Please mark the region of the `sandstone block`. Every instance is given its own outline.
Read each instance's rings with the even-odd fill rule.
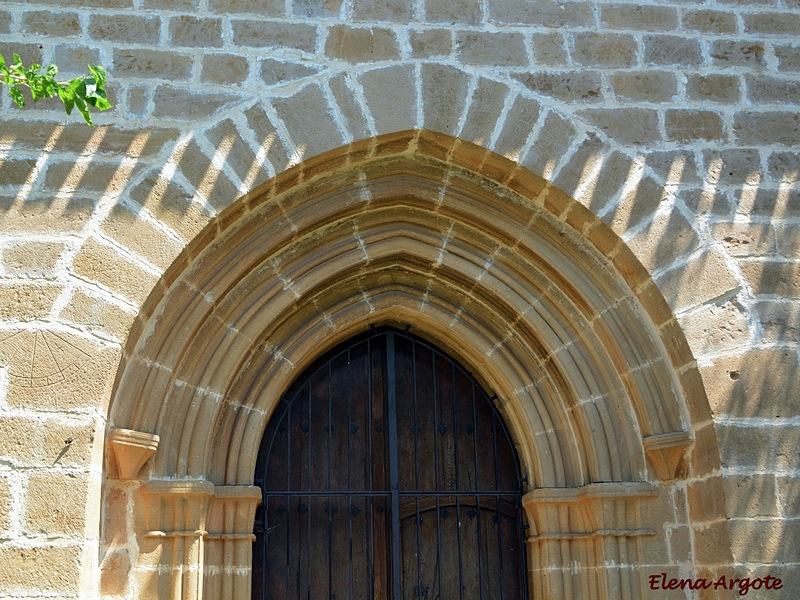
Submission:
[[[427,64],[422,67],[422,95],[426,100],[423,104],[423,118],[424,126],[432,130],[454,135],[463,110],[467,94],[469,76],[464,72],[449,66],[432,64]]]
[[[215,18],[202,18],[183,15],[171,18],[169,24],[170,44],[181,47],[221,47],[223,43],[222,36],[222,20]]]
[[[637,42],[632,35],[588,32],[573,33],[574,50],[571,56],[578,64],[602,68],[611,67],[621,68],[630,67],[635,64],[637,53]]]
[[[748,475],[732,474],[724,476],[725,500],[727,508],[727,514],[732,517],[753,517],[778,516],[776,481],[775,475],[764,473],[757,473]]]
[[[757,150],[750,148],[732,148],[721,150],[708,150],[703,152],[703,159],[705,166],[705,176],[708,181],[721,185],[758,185],[762,178],[762,170],[760,154]]]
[[[712,226],[712,235],[715,240],[722,244],[730,255],[743,257],[750,256],[764,256],[776,253],[776,235],[772,226],[764,223],[717,223]]]
[[[800,14],[786,12],[782,13],[778,12],[765,12],[763,13],[745,13],[742,15],[744,23],[744,29],[746,33],[760,35],[796,35],[800,28]]]
[[[225,85],[238,85],[243,83],[248,79],[249,73],[249,66],[247,58],[242,56],[231,54],[204,54],[202,62],[201,77],[201,81],[209,83]]]
[[[514,78],[533,91],[567,102],[575,101],[588,102],[595,102],[601,99],[602,85],[600,75],[597,71],[566,71],[562,72],[542,72],[518,74],[513,74]]]
[[[755,303],[755,313],[762,330],[763,338],[770,341],[793,343],[800,334],[800,307],[796,301],[782,301],[765,300]]]
[[[296,0],[292,5],[292,13],[296,16],[315,18],[336,18],[340,15],[342,8],[343,0]]]
[[[710,53],[714,66],[723,68],[728,67],[747,67],[754,68],[764,66],[764,46],[763,42],[748,40],[716,40],[712,42]]]
[[[233,41],[236,45],[254,47],[290,48],[310,53],[315,51],[317,37],[317,26],[301,23],[288,23],[277,21],[263,21],[252,19],[241,20],[233,18],[230,22],[233,34]],[[226,12],[231,10],[230,1],[225,1]]]
[[[120,293],[130,301],[140,304],[146,299],[156,282],[156,277],[146,272],[118,254],[110,248],[90,239],[83,246],[74,259],[72,267],[76,274],[102,284],[114,292]]]
[[[360,79],[366,101],[367,108],[375,121],[375,126],[379,133],[394,131],[400,131],[413,127],[416,120],[417,94],[413,67],[402,65],[368,71],[362,75]]]
[[[748,99],[755,103],[769,103],[800,104],[800,81],[792,81],[774,77],[759,75],[747,75],[745,79]]]
[[[693,527],[695,542],[695,560],[702,564],[725,564],[730,562],[730,547],[728,525],[726,521],[719,521],[714,523],[706,525],[702,525]]]
[[[152,223],[138,217],[128,209],[118,204],[111,211],[102,224],[102,230],[112,238],[134,251],[164,270],[168,267],[184,247]]]
[[[111,42],[120,42],[155,45],[159,42],[161,30],[161,19],[156,16],[146,16],[119,14],[93,14],[90,19],[88,30],[89,36],[98,41]]]
[[[659,287],[673,311],[680,311],[692,306],[731,294],[740,287],[738,282],[726,264],[724,254],[713,248],[707,252],[693,258],[684,265],[669,271],[660,276],[657,281]],[[702,287],[694,284],[699,281],[703,281]]]
[[[344,60],[353,63],[371,62],[395,59],[399,58],[400,54],[398,42],[394,32],[387,28],[355,28],[342,25],[331,26],[326,42],[325,51],[327,56]]]
[[[685,332],[687,340],[695,357],[700,358],[710,356],[748,344],[751,336],[748,315],[743,307],[734,301],[727,301],[718,305],[714,304],[705,306],[695,313],[681,318],[680,322]]]
[[[497,32],[457,32],[456,37],[456,56],[460,62],[473,65],[524,66],[528,64],[528,59],[523,37],[521,33]]]
[[[739,102],[741,94],[740,89],[739,78],[735,76],[716,74],[703,75],[695,74],[691,74],[687,77],[686,88],[687,97],[691,100],[707,101],[733,104]]]
[[[744,354],[713,359],[713,365],[701,368],[710,405],[715,414],[729,414],[735,417],[747,417],[776,418],[785,413],[785,408],[791,401],[791,391],[781,382],[794,380],[800,373],[800,368],[797,363],[797,355],[794,351],[771,349],[751,350]],[[744,440],[734,436],[730,441],[734,443],[743,441],[752,443],[756,440]],[[737,427],[733,434],[742,434]],[[761,450],[769,448],[767,444]],[[759,451],[756,447],[750,451]],[[741,451],[748,450],[742,446]]]
[[[678,11],[671,7],[624,4],[609,4],[601,6],[600,19],[602,24],[611,29],[623,29],[649,31],[671,31],[676,29],[678,24]]]
[[[85,521],[87,485],[87,475],[38,470],[29,474],[25,500],[25,507],[24,525],[26,532],[33,534],[64,535],[74,535],[82,533]]]
[[[36,449],[32,442],[38,437],[39,425],[35,419],[31,418],[11,416],[5,416],[0,421],[0,458],[17,466],[30,466],[36,464]]]
[[[581,2],[556,2],[552,0],[501,0],[489,4],[489,17],[491,21],[500,24],[521,24],[538,25],[551,28],[580,27],[594,27],[594,17],[591,6]]]
[[[540,111],[540,106],[537,101],[519,95],[515,99],[508,113],[502,129],[495,143],[494,151],[514,161],[518,159],[531,131],[539,119]]]
[[[670,65],[688,67],[695,67],[703,64],[703,59],[700,41],[696,39],[670,35],[649,35],[644,37],[644,59],[646,63],[656,65]]]
[[[353,12],[354,16],[357,21],[382,21],[407,23],[412,18],[414,11],[414,4],[413,0],[354,0],[353,5]]]
[[[90,217],[96,200],[74,196],[54,202],[50,196],[28,198],[21,206],[17,206],[15,195],[0,195],[0,210],[3,214],[4,226],[8,231],[49,232],[77,231],[83,228]],[[17,209],[11,212],[12,205]]]
[[[301,89],[290,98],[273,100],[276,111],[286,127],[294,144],[304,149],[303,158],[314,156],[343,144],[344,140],[326,96],[318,85],[308,85]]]
[[[10,537],[9,530],[12,525],[12,504],[13,500],[12,495],[12,485],[9,477],[5,474],[0,477],[0,535],[7,538]]]
[[[27,11],[22,14],[21,32],[48,36],[53,35],[64,36],[79,35],[83,32],[78,13],[68,12],[38,11]]]
[[[765,185],[758,188],[753,198],[753,189],[736,190],[736,214],[770,217],[777,220],[782,219],[794,219],[800,216],[800,190],[784,187],[776,189]]]
[[[186,10],[190,11],[198,8],[200,0],[143,0],[142,6],[145,8],[149,8],[173,10]],[[213,2],[216,0],[210,0]]]
[[[38,278],[52,277],[56,262],[61,252],[64,248],[64,244],[51,242],[35,242],[21,243],[8,247],[3,251],[2,256],[6,273],[17,277]]]
[[[62,289],[60,285],[50,285],[39,283],[12,283],[0,286],[0,319],[26,321],[46,318],[49,314],[56,298]]]
[[[731,519],[730,528],[731,550],[733,554],[733,560],[737,562],[762,564],[767,563],[790,563],[796,560],[796,550],[800,545],[800,521],[794,519],[788,520],[771,519],[767,520],[757,519]]]
[[[158,118],[163,118],[187,121],[197,121],[205,119],[241,100],[241,96],[237,94],[221,92],[197,92],[164,84],[157,87],[154,94],[154,106],[153,115]]]
[[[45,174],[43,185],[45,189],[63,193],[80,190],[84,192],[95,192],[101,195],[112,195],[120,193],[127,183],[129,177],[134,174],[121,164],[121,160],[111,161],[98,159],[92,161],[84,167],[73,162],[55,162],[49,165]],[[134,172],[141,167],[134,167]]]
[[[165,79],[172,81],[189,79],[191,75],[193,66],[193,60],[191,56],[168,51],[144,49],[115,49],[113,55],[113,63],[112,72],[117,76],[122,77],[126,76]]]
[[[356,98],[351,79],[344,74],[338,74],[329,80],[330,89],[334,96],[335,101],[339,108],[339,113],[344,121],[345,125],[353,139],[363,139],[369,137],[371,133],[361,105]]]
[[[725,498],[723,484],[723,478],[718,475],[701,480],[695,481],[687,485],[687,497],[689,508],[689,516],[692,524],[713,522],[726,516]]]
[[[800,277],[797,272],[800,268],[795,262],[772,260],[749,260],[738,263],[741,271],[752,287],[753,292],[757,295],[767,295],[774,294],[786,298],[800,298]]]
[[[92,65],[101,64],[100,52],[96,47],[92,47],[80,44],[68,43],[60,43],[54,45],[53,52],[53,56],[58,57],[58,65],[60,78],[64,76],[77,76],[84,75],[87,71],[87,65]],[[106,90],[110,93],[112,89],[111,82]]]
[[[757,426],[717,425],[716,428],[719,445],[721,452],[722,467],[744,467],[757,470],[771,468],[775,458],[771,442],[773,432],[771,427]]]
[[[670,109],[665,112],[665,130],[667,139],[682,142],[692,142],[700,140],[711,141],[724,139],[725,135],[724,126],[722,115],[716,112],[707,110],[696,110]]]
[[[480,25],[482,17],[481,5],[478,0],[426,0],[425,5],[425,19],[427,22],[442,23],[456,23],[470,25]]]
[[[0,33],[9,33],[10,29],[11,20],[12,14],[6,11],[0,11]]]
[[[12,192],[26,183],[31,175],[36,164],[36,160],[32,158],[15,158],[11,157],[4,160],[0,165],[0,186],[10,188]]]
[[[646,163],[658,176],[666,182],[675,184],[679,183],[683,184],[683,189],[689,189],[688,184],[698,184],[702,181],[694,154],[690,148],[685,149],[654,151],[647,154]]]
[[[451,32],[446,29],[426,29],[424,30],[413,30],[409,31],[409,42],[412,54],[412,58],[428,58],[440,56],[448,56],[452,49],[452,39]]]
[[[630,108],[607,109],[603,108],[581,110],[577,113],[591,122],[611,137],[626,144],[646,145],[661,141],[661,134],[659,130],[658,115],[656,110],[648,108]]]
[[[781,515],[787,517],[795,517],[800,509],[800,478],[789,475],[777,477],[777,490]]]
[[[567,64],[568,60],[564,36],[559,32],[550,32],[546,33],[534,33],[532,37],[532,42],[535,63],[540,65],[555,66],[563,66]]]
[[[174,181],[160,177],[156,172],[149,175],[130,192],[130,198],[146,209],[156,218],[178,234],[186,242],[190,241],[206,224],[211,217],[200,204],[193,202],[193,194]]]
[[[800,46],[790,45],[783,45],[775,44],[773,47],[776,58],[778,62],[778,70],[782,72],[795,72],[800,71]]]
[[[688,11],[683,14],[682,21],[683,27],[687,30],[713,34],[727,34],[736,33],[738,28],[736,13],[726,11],[706,9]]]
[[[18,53],[26,66],[32,63],[42,63],[42,46],[38,44],[27,44],[17,43],[13,44],[0,41],[0,54],[7,60],[11,60],[14,53]]]
[[[506,85],[481,77],[471,99],[464,127],[459,137],[466,139],[480,145],[485,145],[491,138],[503,110],[509,89]]]
[[[611,85],[617,97],[630,100],[652,102],[662,102],[672,99],[677,93],[677,82],[673,73],[653,70],[644,72],[618,72],[613,74],[611,78]]]
[[[549,112],[543,125],[534,143],[530,148],[526,156],[522,157],[521,164],[547,178],[551,177],[561,157],[565,155],[572,144],[577,133],[574,125],[554,112]]]
[[[275,126],[267,115],[262,107],[258,105],[255,105],[243,112],[248,124],[253,133],[259,146],[266,149],[267,158],[274,167],[276,172],[282,172],[286,167],[290,159],[291,153],[278,136],[275,131]]]
[[[699,238],[693,227],[679,211],[673,211],[668,214],[661,214],[655,217],[650,225],[628,241],[628,245],[643,265],[649,272],[666,267],[695,250],[699,244]]]
[[[266,86],[281,85],[286,83],[292,81],[315,75],[319,72],[320,68],[300,63],[271,59],[267,58],[259,61],[260,77]]]
[[[11,545],[3,545],[0,549],[0,565],[4,565],[0,572],[0,589],[15,590],[23,589],[32,596],[46,595],[60,597],[77,596],[78,592],[82,549],[81,545],[51,546],[47,545],[18,547]]]

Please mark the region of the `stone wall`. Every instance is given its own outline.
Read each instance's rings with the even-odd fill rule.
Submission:
[[[454,136],[506,157],[557,186],[602,220],[627,245],[661,291],[684,333],[702,374],[706,393],[685,390],[692,413],[692,436],[720,454],[692,457],[694,467],[675,492],[693,499],[692,559],[682,569],[731,563],[736,576],[769,573],[783,578],[788,591],[800,587],[797,451],[800,425],[796,412],[800,313],[800,115],[800,5],[794,0],[634,2],[552,2],[548,0],[285,0],[32,0],[0,4],[0,54],[60,64],[65,75],[82,73],[87,62],[108,67],[113,111],[94,117],[99,127],[90,130],[54,102],[18,110],[7,95],[0,100],[0,559],[0,597],[96,597],[110,539],[131,534],[100,527],[114,510],[134,510],[101,499],[107,476],[105,433],[117,372],[132,327],[147,297],[171,283],[162,276],[188,243],[217,231],[203,228],[247,192],[294,166],[335,148],[396,131],[422,129]],[[103,593],[129,595],[132,587],[111,579]]]

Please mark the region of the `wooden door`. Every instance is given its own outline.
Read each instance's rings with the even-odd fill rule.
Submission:
[[[258,599],[488,599],[516,600],[526,597],[520,479],[516,454],[504,424],[487,395],[461,366],[434,347],[408,334],[388,329],[349,341],[321,358],[292,385],[269,423],[261,444],[255,481],[264,491],[263,503],[257,514],[254,549],[253,598]]]

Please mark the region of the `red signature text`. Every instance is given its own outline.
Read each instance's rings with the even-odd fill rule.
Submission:
[[[664,590],[687,589],[694,590],[711,588],[715,589],[736,590],[741,597],[748,594],[750,590],[778,590],[783,588],[782,580],[771,575],[755,578],[728,578],[723,574],[718,579],[695,578],[685,578],[681,579],[673,578],[667,579],[667,573],[649,575],[649,589],[654,590]]]

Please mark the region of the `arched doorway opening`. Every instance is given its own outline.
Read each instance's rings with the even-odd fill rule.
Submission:
[[[467,367],[496,403],[515,443],[524,480],[522,504],[529,527],[525,542],[529,591],[535,598],[645,597],[648,572],[696,573],[705,567],[703,539],[725,548],[728,540],[720,503],[708,500],[722,496],[715,438],[702,382],[682,332],[656,286],[625,244],[597,217],[549,183],[512,162],[464,141],[427,131],[406,131],[360,142],[300,163],[231,206],[186,248],[159,283],[134,323],[118,374],[108,420],[108,459],[104,474],[104,549],[108,562],[132,565],[121,577],[135,598],[251,598],[253,523],[262,492],[252,483],[259,447],[266,426],[293,380],[324,352],[372,326],[414,324],[415,331]]]
[[[462,366],[438,349],[411,334],[387,328],[348,341],[325,354],[293,383],[273,414],[261,444],[254,482],[263,492],[263,503],[256,513],[253,558],[253,599],[349,598],[354,599],[488,599],[521,600],[526,598],[521,476],[512,440],[489,396]]]

